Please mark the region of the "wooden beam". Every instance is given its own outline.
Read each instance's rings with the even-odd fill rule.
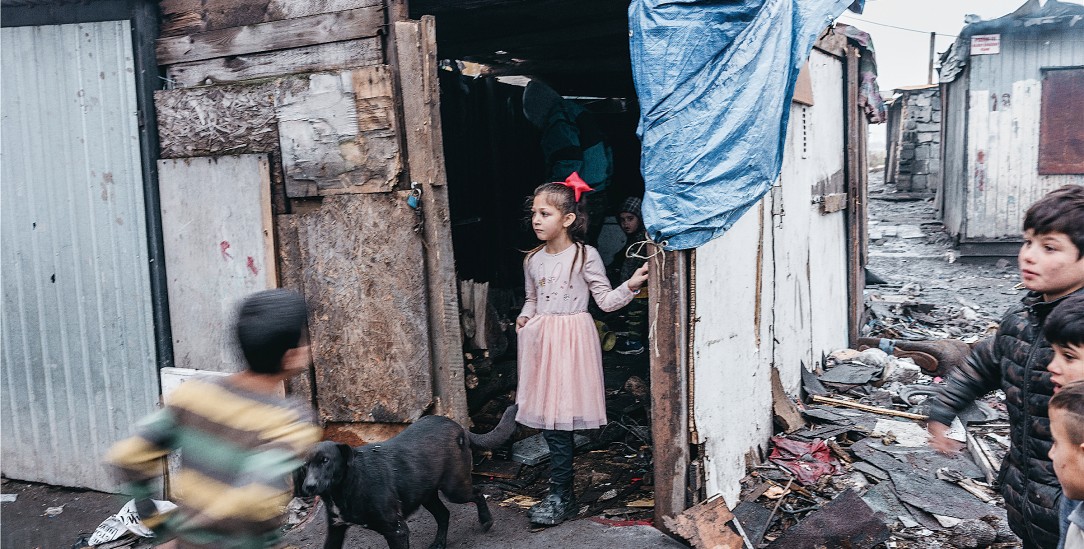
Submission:
[[[175,64],[168,67],[167,78],[177,88],[245,81],[281,75],[327,71],[380,64],[382,59],[382,50],[379,38],[364,38],[355,40],[308,46],[286,50],[218,58]]]
[[[344,11],[216,30],[186,36],[159,38],[156,47],[158,63],[163,65],[286,49],[377,36],[384,26],[383,6],[374,6]]]
[[[417,183],[421,194],[421,201],[430,333],[433,360],[432,371],[434,395],[438,398],[436,412],[467,426],[470,421],[467,408],[461,348],[462,337],[459,319],[459,308],[443,150],[437,67],[435,18],[426,15],[421,21],[394,22],[395,49],[404,115],[402,128],[406,138],[408,180]]]
[[[654,523],[657,528],[666,529],[664,517],[675,517],[688,508],[691,499],[687,484],[689,466],[688,365],[689,252],[684,250],[660,253],[650,260],[649,288],[650,368],[651,386],[655,500]]]
[[[845,102],[844,107],[845,137],[845,166],[848,198],[847,217],[848,255],[847,253],[849,339],[852,346],[857,345],[864,309],[864,300],[867,229],[866,219],[868,194],[865,152],[866,131],[865,116],[859,104],[860,77],[859,72],[859,50],[847,45],[844,69]]]

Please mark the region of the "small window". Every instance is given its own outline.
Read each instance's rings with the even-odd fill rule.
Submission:
[[[1057,175],[1084,174],[1084,109],[1079,107],[1084,104],[1084,68],[1068,68],[1043,70],[1040,127],[1038,171],[1039,175]]]

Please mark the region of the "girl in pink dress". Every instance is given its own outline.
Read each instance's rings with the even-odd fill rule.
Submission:
[[[565,183],[546,183],[535,190],[532,205],[532,227],[542,244],[527,253],[524,265],[526,289],[525,306],[517,319],[518,355],[517,422],[541,430],[551,452],[550,492],[546,499],[530,509],[528,516],[533,523],[556,525],[577,513],[573,489],[573,430],[598,428],[606,423],[606,415],[601,348],[595,324],[587,309],[590,295],[604,311],[613,311],[626,305],[646,282],[648,268],[645,264],[616,289],[611,288],[602,259],[596,249],[583,243],[588,223],[579,201],[580,193],[591,189],[574,173]]]

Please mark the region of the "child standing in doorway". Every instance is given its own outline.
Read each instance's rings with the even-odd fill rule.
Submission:
[[[610,286],[602,259],[595,248],[585,244],[587,221],[580,203],[581,194],[591,189],[574,173],[566,181],[541,185],[534,191],[531,210],[532,227],[541,244],[527,254],[524,264],[526,293],[525,306],[517,319],[518,355],[517,422],[541,430],[551,452],[550,491],[546,499],[531,508],[527,516],[533,523],[547,525],[559,524],[577,513],[573,484],[574,430],[598,428],[607,423],[601,349],[594,321],[587,311],[590,295],[604,311],[612,311],[627,305],[647,280],[648,265],[641,267],[615,289]]]

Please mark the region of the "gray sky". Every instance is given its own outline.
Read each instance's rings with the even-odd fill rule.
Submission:
[[[837,21],[858,27],[871,35],[878,65],[878,84],[887,101],[893,88],[926,84],[929,58],[929,32],[937,32],[935,47],[938,54],[948,49],[964,25],[964,15],[977,14],[984,20],[994,19],[1012,12],[1024,4],[1026,0],[867,0],[863,15],[847,11]],[[885,124],[870,126],[870,148],[883,148],[885,144]],[[1084,0],[1067,0],[1075,3],[1084,4]],[[934,83],[938,79],[935,68]]]
[[[1025,0],[867,0],[864,12],[861,16],[847,10],[838,20],[857,27],[871,35],[876,53],[879,87],[887,93],[895,87],[926,84],[929,54],[929,32],[936,32],[936,50],[939,54],[948,48],[964,25],[963,21],[966,14],[977,14],[985,20],[994,19],[1009,13],[1024,4]],[[885,24],[914,30],[905,30],[884,26]]]

